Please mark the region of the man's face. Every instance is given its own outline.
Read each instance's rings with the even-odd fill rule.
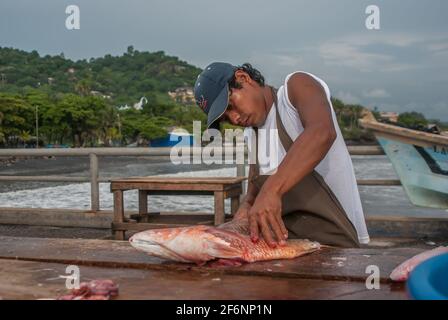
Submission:
[[[265,97],[264,99],[263,88],[256,81],[252,80],[248,74],[243,71],[238,70],[235,74],[236,80],[243,87],[239,88],[234,88],[230,89],[229,104],[221,119],[229,122],[235,125],[246,127],[254,126],[256,127],[261,125],[265,122],[266,116]]]

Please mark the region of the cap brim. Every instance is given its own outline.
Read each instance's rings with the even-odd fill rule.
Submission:
[[[216,123],[215,125],[216,120],[220,118],[227,108],[229,100],[229,90],[228,85],[226,85],[221,92],[220,92],[211,106],[208,113],[207,125],[207,129],[211,127],[211,126],[216,128]]]

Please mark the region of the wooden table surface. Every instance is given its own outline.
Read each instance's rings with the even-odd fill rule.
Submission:
[[[399,287],[393,287],[389,284],[381,286],[380,290],[367,290],[363,282],[352,282],[329,280],[275,278],[259,276],[248,276],[208,273],[132,269],[126,268],[112,268],[80,266],[81,281],[89,281],[95,279],[111,279],[119,285],[119,295],[115,298],[119,300],[132,299],[248,299],[377,299],[406,299],[406,293]],[[70,291],[65,288],[66,264],[42,262],[9,260],[0,259],[0,299],[54,299]]]
[[[344,298],[381,299],[403,299],[407,297],[403,285],[390,283],[388,277],[393,268],[403,261],[424,250],[415,248],[369,249],[343,249],[327,248],[309,255],[290,260],[260,262],[237,267],[221,267],[199,266],[169,262],[149,256],[137,251],[125,241],[56,239],[0,237],[0,270],[11,264],[10,269],[19,271],[0,272],[0,297],[33,298],[22,293],[29,287],[37,294],[54,296],[56,288],[60,288],[60,282],[54,287],[52,282],[39,287],[39,273],[29,273],[28,278],[19,274],[21,270],[31,270],[40,266],[51,265],[48,269],[64,270],[68,264],[77,264],[86,272],[81,275],[91,279],[110,278],[126,288],[120,298],[200,299],[204,298],[241,299],[340,299]],[[366,270],[368,265],[376,265],[380,268],[381,290],[367,290],[365,286]],[[10,293],[4,288],[10,288]]]
[[[232,184],[241,182],[247,179],[246,177],[170,177],[148,176],[138,176],[134,177],[115,179],[110,182],[142,182],[142,181],[154,183],[184,183],[199,184],[197,183],[206,184]]]

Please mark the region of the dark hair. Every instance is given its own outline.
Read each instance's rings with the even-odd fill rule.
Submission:
[[[238,68],[234,71],[241,70],[245,72],[249,75],[251,79],[255,81],[263,88],[265,84],[265,80],[262,74],[257,69],[253,68],[251,64],[249,63],[244,63],[243,65],[239,66],[236,67]],[[229,82],[229,87],[238,89],[242,88],[241,84],[237,82],[237,81],[234,75],[233,77]]]

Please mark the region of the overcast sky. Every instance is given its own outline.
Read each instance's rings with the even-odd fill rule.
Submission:
[[[235,64],[250,62],[262,71],[269,83],[280,87],[288,73],[298,70],[312,72],[327,82],[333,95],[349,103],[359,103],[384,110],[403,112],[413,110],[423,112],[426,116],[448,120],[448,0],[389,0],[385,1],[375,0],[268,0],[224,0],[121,0],[0,0],[0,45],[29,51],[36,50],[42,55],[64,53],[66,57],[76,59],[102,56],[106,54],[122,54],[131,44],[138,50],[163,51],[202,68],[212,61],[225,61]],[[75,4],[80,7],[80,30],[66,30],[66,6]],[[365,25],[366,7],[373,4],[380,8],[380,30],[368,30]]]

